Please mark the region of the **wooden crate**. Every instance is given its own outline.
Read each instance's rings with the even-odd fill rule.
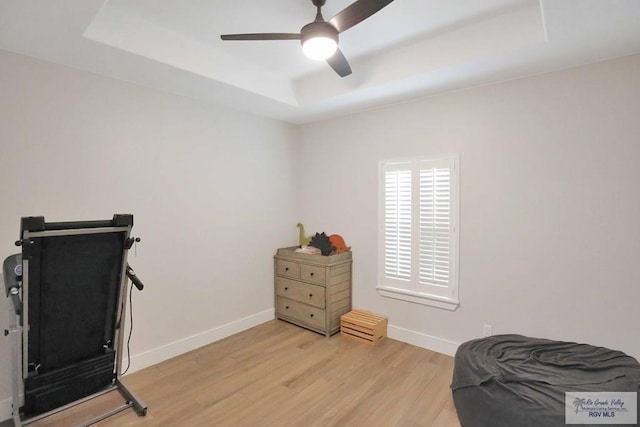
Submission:
[[[357,310],[353,310],[340,317],[341,335],[353,340],[371,345],[374,345],[387,336],[387,317],[374,314],[367,311]]]

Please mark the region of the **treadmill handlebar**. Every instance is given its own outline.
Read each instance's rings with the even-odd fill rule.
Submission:
[[[143,290],[144,286],[143,284],[136,275],[135,271],[127,264],[126,270],[126,274],[128,278],[129,278],[139,291]]]

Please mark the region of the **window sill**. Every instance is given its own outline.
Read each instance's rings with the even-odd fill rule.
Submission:
[[[433,295],[415,292],[397,288],[385,287],[379,287],[376,289],[381,296],[405,301],[439,308],[451,311],[455,311],[459,305],[459,300]]]

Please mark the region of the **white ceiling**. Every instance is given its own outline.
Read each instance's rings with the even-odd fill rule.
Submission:
[[[599,61],[640,52],[640,0],[396,0],[373,16],[340,35],[340,48],[351,64],[353,74],[344,78],[337,76],[326,63],[310,61],[303,55],[298,41],[220,41],[220,34],[262,32],[295,32],[315,18],[315,9],[310,0],[0,0],[0,48],[143,85],[149,87],[294,123],[309,122],[417,97]],[[327,21],[354,0],[328,0],[322,12]]]

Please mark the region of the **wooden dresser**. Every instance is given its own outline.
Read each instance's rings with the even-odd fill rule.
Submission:
[[[295,252],[296,247],[278,249],[274,259],[275,293],[275,308],[276,318],[284,320],[314,331],[330,336],[340,330],[340,316],[351,311],[352,262],[352,255],[350,251],[341,254],[328,256],[304,254]]]

